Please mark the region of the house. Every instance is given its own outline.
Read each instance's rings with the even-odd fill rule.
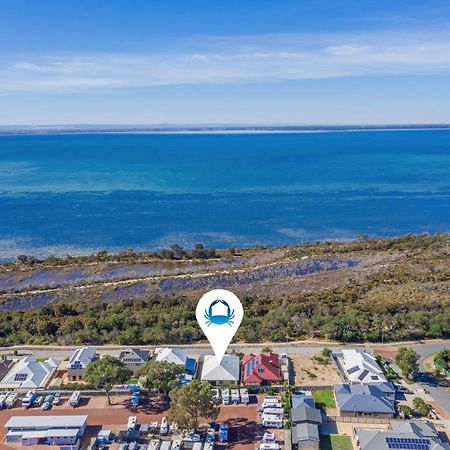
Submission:
[[[124,350],[120,353],[119,358],[122,363],[126,365],[126,367],[132,371],[133,375],[137,375],[139,370],[149,359],[149,351],[139,350],[141,349],[134,349],[131,348]]]
[[[354,432],[358,444],[361,450],[379,450],[402,449],[433,450],[449,450],[450,446],[446,443],[443,443],[433,423],[429,422],[419,422],[391,421],[391,425],[390,430],[355,428]]]
[[[95,347],[84,347],[76,350],[72,355],[67,365],[68,379],[72,381],[82,380],[83,376],[85,375],[88,364],[95,360],[96,356],[97,356]]]
[[[366,416],[381,418],[392,418],[395,413],[395,409],[392,403],[380,389],[373,385],[351,384],[343,384],[341,385],[336,385],[334,389],[335,400],[341,416],[347,417]]]
[[[279,355],[268,351],[268,353],[254,354],[245,355],[243,361],[243,382],[247,385],[269,385],[273,383],[280,383],[281,379],[281,373]]]
[[[87,415],[61,416],[50,415],[52,416],[12,416],[4,426],[7,430],[6,441],[10,443],[20,443],[27,446],[40,444],[57,445],[66,449],[76,449],[79,445],[79,440],[83,435],[86,429],[87,423]]]
[[[210,382],[210,383],[219,385],[234,384],[239,383],[240,365],[239,357],[236,355],[225,355],[219,365],[216,355],[205,355],[203,365],[201,372],[201,380]]]
[[[380,391],[384,393],[384,394],[391,402],[395,402],[395,398],[396,390],[394,384],[391,382],[387,382],[383,383],[374,383],[371,385],[377,387]]]
[[[167,362],[185,366],[187,358],[187,350],[183,348],[156,348],[154,352],[155,360],[158,362]]]
[[[388,382],[382,370],[376,361],[376,358],[372,355],[360,349],[346,349],[342,350],[343,362],[342,367],[346,377],[349,382],[362,384],[381,383]]]
[[[295,394],[292,396],[291,419],[292,424],[291,437],[292,448],[295,450],[319,450],[319,426],[322,422],[322,416],[320,411],[315,406],[314,398],[310,395],[304,394]]]
[[[0,382],[9,371],[13,365],[14,363],[14,361],[9,359],[2,359],[0,362]]]
[[[13,365],[5,376],[0,384],[0,388],[5,389],[42,389],[47,386],[54,372],[58,366],[59,361],[52,359],[41,361],[32,356],[28,356],[21,359]]]
[[[187,356],[187,350],[182,348],[156,348],[154,353],[155,361],[160,362],[166,362],[173,363],[179,365],[183,365],[185,369],[184,378],[183,376],[182,383],[184,384],[189,383],[195,377],[197,370],[197,360],[193,358]]]

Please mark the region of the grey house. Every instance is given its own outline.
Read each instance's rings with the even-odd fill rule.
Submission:
[[[130,348],[125,350],[120,353],[119,357],[120,361],[126,365],[133,373],[133,375],[137,375],[139,370],[149,359],[149,352],[143,350]]]
[[[391,430],[355,428],[355,436],[361,450],[379,450],[402,449],[439,450],[449,450],[450,448],[447,443],[442,442],[432,422],[413,422],[391,421]]]
[[[291,419],[292,423],[291,437],[292,447],[295,450],[319,450],[319,433],[318,428],[322,421],[321,412],[315,407],[314,398],[310,395],[293,395],[292,398]]]
[[[85,375],[87,366],[90,362],[94,361],[97,356],[95,347],[84,347],[76,350],[72,355],[67,365],[68,377],[69,381],[73,381],[82,380],[83,376]]]
[[[336,385],[334,391],[336,403],[339,409],[341,416],[347,417],[368,416],[378,418],[393,418],[395,414],[395,409],[392,403],[380,389],[376,385],[344,384],[342,385]]]

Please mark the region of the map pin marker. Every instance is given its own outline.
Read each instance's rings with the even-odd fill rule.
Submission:
[[[197,305],[196,312],[196,318],[202,330],[206,336],[214,352],[219,365],[233,337],[237,331],[241,323],[243,316],[243,308],[241,302],[237,296],[228,290],[216,289],[208,292],[202,296]]]

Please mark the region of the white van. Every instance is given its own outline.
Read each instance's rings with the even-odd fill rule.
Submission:
[[[127,429],[128,432],[133,431],[136,429],[137,420],[137,416],[130,416],[128,420]]]
[[[74,408],[78,406],[81,398],[81,392],[79,391],[74,391],[71,396],[69,402],[70,406],[71,406]]]
[[[223,389],[222,390],[222,404],[225,405],[229,405],[230,401],[230,394],[229,389],[225,388]]]
[[[169,426],[168,421],[166,417],[163,417],[161,421],[160,432],[160,434],[165,435],[163,434],[168,434],[169,430]]]

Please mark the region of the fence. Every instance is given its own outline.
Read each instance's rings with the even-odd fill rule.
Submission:
[[[391,419],[385,418],[363,417],[353,417],[331,416],[323,416],[323,422],[331,422],[348,423],[371,424],[390,424]]]

